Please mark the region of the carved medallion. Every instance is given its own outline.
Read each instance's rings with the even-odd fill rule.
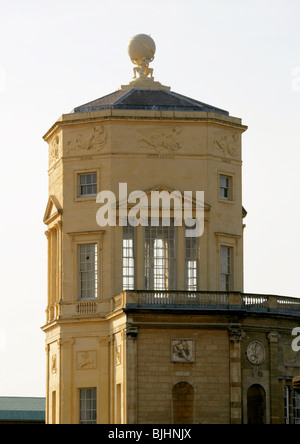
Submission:
[[[247,357],[250,363],[255,365],[259,365],[263,363],[265,359],[265,350],[263,344],[258,341],[253,341],[248,345],[247,350]]]

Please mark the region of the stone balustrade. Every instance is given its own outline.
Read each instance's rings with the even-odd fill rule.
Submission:
[[[46,311],[46,315],[47,323],[57,320],[61,318],[89,316],[105,316],[110,312],[120,309],[182,309],[186,310],[191,309],[200,310],[240,310],[254,312],[287,313],[300,316],[300,298],[295,298],[271,295],[248,294],[237,292],[212,292],[198,291],[194,292],[180,291],[144,291],[125,291],[111,299],[103,300],[85,300],[73,302],[58,302],[48,307]]]

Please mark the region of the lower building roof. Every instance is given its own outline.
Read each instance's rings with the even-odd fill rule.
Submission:
[[[0,397],[0,421],[31,422],[41,422],[45,421],[45,398],[31,397]]]

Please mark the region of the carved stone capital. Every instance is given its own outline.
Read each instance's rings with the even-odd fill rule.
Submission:
[[[126,335],[127,339],[137,339],[138,333],[138,327],[131,326],[129,325],[126,330]]]
[[[65,347],[70,347],[74,345],[75,343],[75,339],[73,338],[62,338],[58,340],[58,348]]]
[[[108,345],[109,342],[110,344],[110,338],[106,336],[104,337],[99,337],[97,338],[98,342],[101,345],[99,346],[104,346]]]
[[[58,231],[61,231],[62,227],[62,221],[60,220],[58,221],[57,221],[55,225],[54,224],[54,228]]]
[[[278,343],[280,338],[280,336],[278,332],[274,331],[272,332],[270,332],[267,336],[269,343]]]
[[[240,325],[233,325],[229,327],[229,334],[230,342],[242,342],[245,335],[244,331],[242,330]]]

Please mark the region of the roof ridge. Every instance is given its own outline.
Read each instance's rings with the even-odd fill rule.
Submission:
[[[90,106],[94,104],[94,103],[99,101],[100,100],[106,99],[114,95],[119,93],[123,93],[121,97],[121,99],[126,92],[121,90],[118,90],[111,93],[88,102],[84,104],[78,106],[74,108],[74,112],[75,111],[80,108]]]
[[[125,94],[120,97],[115,103],[114,101],[114,105],[118,105],[120,102],[121,101],[125,99],[130,95],[132,94],[132,92],[136,89],[130,89],[132,90],[124,91]]]
[[[195,99],[193,99],[187,96],[171,91],[167,92],[170,93],[171,93],[175,96],[178,96],[183,98],[192,104],[199,104],[204,107],[208,107],[219,110],[224,112],[228,112],[227,111],[221,108],[216,107],[208,104],[204,102],[199,101]]]

